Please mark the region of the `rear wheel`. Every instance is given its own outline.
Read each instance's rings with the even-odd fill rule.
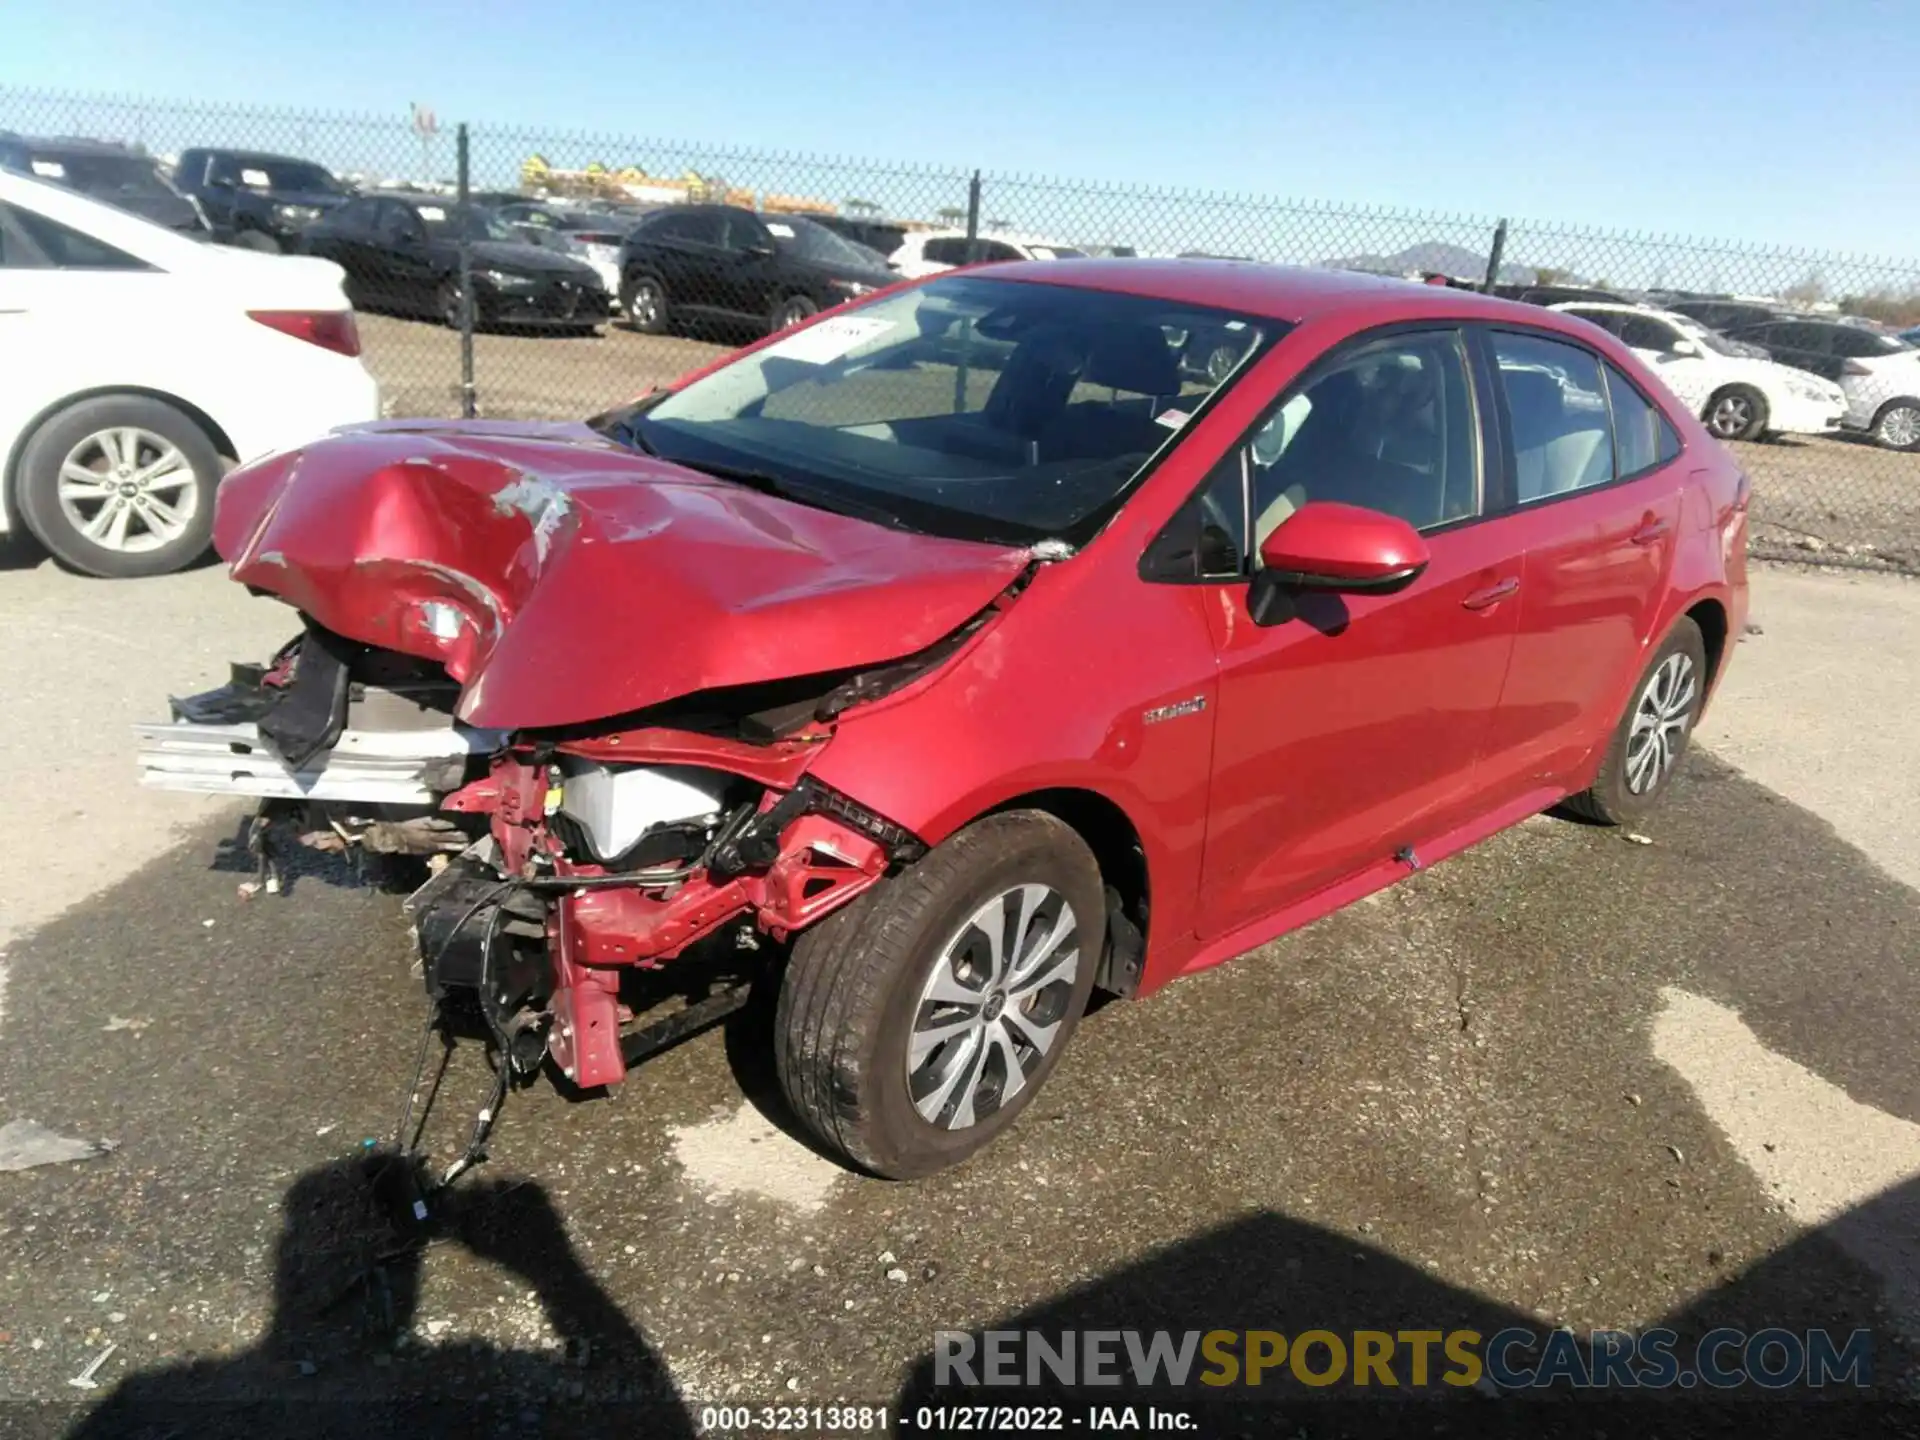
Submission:
[[[918,1177],[960,1162],[1008,1127],[1052,1072],[1088,1000],[1105,937],[1104,897],[1097,863],[1077,832],[1049,814],[1020,810],[986,817],[798,938],[784,978],[776,1014],[775,1057],[782,1086],[797,1116],[823,1145],[873,1173],[895,1178]]]
[[[460,330],[462,323],[461,285],[457,279],[450,278],[441,284],[438,291],[437,306],[441,318],[450,329]],[[478,329],[479,317],[476,306],[472,318],[473,327]]]
[[[1871,433],[1876,443],[1886,448],[1907,451],[1920,450],[1920,402],[1903,399],[1894,401],[1883,407],[1876,417]]]
[[[1635,821],[1651,810],[1665,793],[1683,757],[1704,701],[1708,678],[1705,644],[1696,622],[1683,616],[1653,655],[1612,738],[1598,775],[1590,789],[1565,801],[1567,809],[1589,820],[1616,825]]]
[[[41,424],[21,454],[18,501],[27,529],[62,563],[90,575],[113,578],[155,575],[177,570],[205,553],[211,537],[214,495],[223,471],[220,458],[204,431],[184,413],[163,402],[145,396],[106,396],[79,402]]]
[[[1758,439],[1765,430],[1769,415],[1765,397],[1749,385],[1729,385],[1716,392],[1709,400],[1701,418],[1715,438],[1725,441]]]

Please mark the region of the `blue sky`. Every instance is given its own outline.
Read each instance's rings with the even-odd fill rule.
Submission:
[[[701,0],[697,3],[371,3],[263,5],[254,0],[5,0],[0,84],[404,116],[409,101],[431,103],[445,123],[461,117],[532,131],[682,139],[939,166],[1489,215],[1920,257],[1920,188],[1912,184],[1916,97],[1886,47],[1911,27],[1899,4],[1612,0],[1608,4],[1248,0],[974,0],[962,5]],[[1003,188],[987,209],[1026,207],[1015,223],[1044,224],[1051,197]],[[862,193],[858,174],[808,171],[792,178]],[[400,144],[399,130],[362,137],[366,147]],[[499,139],[496,170],[519,140]]]

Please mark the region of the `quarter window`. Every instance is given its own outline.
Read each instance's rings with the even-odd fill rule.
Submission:
[[[136,271],[152,269],[147,263],[89,235],[25,209],[11,211],[14,222],[51,267],[65,269]]]
[[[1518,500],[1527,503],[1610,482],[1615,477],[1607,400],[1597,358],[1583,348],[1540,336],[1495,331],[1493,347],[1511,422]]]
[[[1678,436],[1656,406],[1649,401],[1632,382],[1611,365],[1606,365],[1606,377],[1611,406],[1618,469],[1622,478],[1629,478],[1657,467],[1678,455],[1680,448]]]

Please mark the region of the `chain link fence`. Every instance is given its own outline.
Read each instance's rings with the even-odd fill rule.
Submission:
[[[184,193],[220,242],[329,256],[346,268],[366,353],[390,414],[565,419],[594,413],[873,283],[965,259],[1070,253],[1231,257],[1487,285],[1532,302],[1596,304],[1585,313],[1649,356],[1656,371],[1730,443],[1755,484],[1754,549],[1759,555],[1920,573],[1920,352],[1894,337],[1920,322],[1920,264],[1780,247],[1680,239],[1477,216],[1338,206],[801,155],[617,136],[447,124],[416,108],[411,118],[323,115],[0,88],[0,161],[139,207],[162,186]],[[1608,306],[1630,303],[1689,313],[1705,333]]]

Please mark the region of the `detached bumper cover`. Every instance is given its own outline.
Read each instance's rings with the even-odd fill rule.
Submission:
[[[296,768],[283,760],[252,723],[208,724],[179,721],[135,726],[141,784],[148,788],[239,797],[262,797],[373,804],[433,805],[444,792],[457,787],[469,762],[500,747],[503,733],[456,725],[445,729],[396,731],[343,731],[334,745]]]

